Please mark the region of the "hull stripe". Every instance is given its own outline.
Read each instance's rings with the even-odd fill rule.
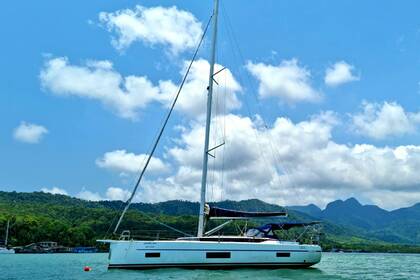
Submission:
[[[272,250],[246,249],[230,249],[232,250],[226,249],[223,250],[219,249],[168,249],[152,248],[148,248],[146,249],[137,249],[135,250],[142,251],[195,251],[199,252],[204,251],[238,251],[242,252],[246,251],[259,252],[314,252],[318,253],[322,251],[299,250],[283,250],[285,249]]]
[[[202,268],[206,269],[217,268],[224,268],[222,269],[231,268],[249,267],[272,268],[287,268],[308,267],[313,265],[317,263],[304,262],[300,263],[294,263],[290,262],[288,263],[283,263],[182,263],[166,264],[162,263],[158,264],[109,264],[108,268],[111,269],[147,269],[170,268]]]

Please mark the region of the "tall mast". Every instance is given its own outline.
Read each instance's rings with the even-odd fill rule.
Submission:
[[[214,0],[213,25],[212,44],[211,49],[210,66],[208,87],[207,102],[207,113],[206,120],[205,139],[203,155],[203,163],[202,176],[201,189],[200,202],[199,219],[197,235],[198,237],[202,237],[204,232],[205,222],[205,215],[204,211],[206,200],[206,190],[207,172],[208,158],[209,142],[210,128],[212,105],[213,83],[214,69],[216,50],[217,29],[218,17],[219,0]]]
[[[10,220],[7,220],[7,224],[5,236],[4,244],[7,248],[8,241],[8,237],[9,229]]]

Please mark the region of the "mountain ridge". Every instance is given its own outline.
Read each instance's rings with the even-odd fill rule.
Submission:
[[[342,226],[350,226],[354,228],[358,231],[362,231],[367,235],[389,242],[408,243],[416,244],[420,243],[420,202],[409,207],[405,207],[389,211],[381,208],[375,205],[363,205],[354,198],[350,198],[345,200],[336,200],[327,204],[326,208],[317,212],[312,211],[313,206],[309,205],[304,206],[290,207],[298,211],[309,212],[316,218],[326,220]]]
[[[319,220],[323,222],[324,227],[328,232],[345,239],[352,236],[368,239],[403,244],[420,244],[420,202],[410,207],[406,207],[390,211],[385,210],[375,205],[362,205],[354,197],[346,200],[338,200],[330,202],[324,210],[313,204],[305,206],[294,206],[284,207],[255,199],[236,201],[228,200],[208,203],[219,207],[247,211],[280,211],[286,208],[289,213],[289,219],[304,221]],[[46,209],[53,209],[57,206],[76,208],[111,210],[119,214],[123,205],[123,201],[88,201],[64,195],[39,192],[24,193],[0,191],[0,202],[7,206],[24,205],[29,208],[39,205]],[[196,217],[200,203],[181,200],[171,200],[157,203],[133,203],[130,209],[155,215],[163,215],[176,217],[183,216]]]

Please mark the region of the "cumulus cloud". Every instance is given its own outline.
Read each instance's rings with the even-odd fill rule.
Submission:
[[[188,77],[176,105],[175,110],[183,112],[189,116],[200,117],[205,115],[206,111],[208,77],[210,69],[209,61],[202,59],[198,59],[193,64]],[[222,114],[240,108],[241,104],[238,97],[238,93],[241,92],[242,88],[229,69],[225,68],[214,77],[218,84],[214,84],[213,110],[218,114]],[[163,88],[165,92],[175,92],[178,86],[171,82],[161,83],[161,88]],[[215,64],[214,74],[221,70],[224,66],[219,64]],[[189,63],[190,62],[184,61],[184,65],[180,73],[182,75],[184,74]],[[173,97],[168,95],[166,103],[167,107],[171,104]]]
[[[149,8],[138,5],[133,9],[125,9],[110,13],[102,12],[99,15],[100,22],[106,27],[108,31],[117,33],[112,40],[112,44],[119,50],[127,49],[133,42],[140,41],[150,46],[160,45],[168,47],[170,52],[174,54],[193,48],[196,46],[202,33],[202,24],[196,19],[194,15],[187,11],[181,10],[176,7],[151,7]]]
[[[311,86],[311,75],[308,69],[299,65],[297,59],[283,60],[278,66],[261,63],[256,63],[248,62],[246,67],[250,72],[259,82],[259,86],[258,93],[261,98],[275,97],[286,103],[292,104],[299,102],[315,102],[321,100],[321,94]]]
[[[76,194],[76,197],[81,199],[91,201],[95,201],[106,200],[106,198],[104,198],[97,192],[93,192],[88,190],[84,188],[80,191],[80,192]]]
[[[50,189],[46,188],[42,188],[41,191],[45,193],[58,194],[64,195],[68,195],[67,191],[63,189],[56,187],[54,187]]]
[[[351,114],[352,130],[359,134],[375,139],[382,139],[393,136],[401,136],[407,134],[414,133],[420,123],[420,112],[414,113],[406,112],[402,106],[395,102],[371,103],[364,101],[362,104],[362,112],[352,115]]]
[[[115,187],[109,187],[106,192],[106,198],[109,200],[117,200],[126,201],[130,196],[131,192],[127,190],[121,188]]]
[[[27,123],[22,121],[19,126],[15,128],[13,135],[16,140],[27,143],[36,144],[34,143],[39,143],[43,136],[48,133],[48,130],[43,126],[35,124]]]
[[[117,187],[108,187],[106,190],[104,195],[102,195],[98,192],[96,192],[86,189],[87,188],[82,188],[82,190],[76,194],[76,197],[84,200],[93,201],[115,200],[117,200],[126,201],[129,197],[131,193],[130,191]],[[139,201],[139,199],[135,199],[135,201]]]
[[[64,96],[76,96],[100,101],[119,115],[124,118],[135,119],[139,110],[144,108],[151,102],[162,100],[163,96],[159,85],[155,86],[144,76],[131,76],[123,77],[113,69],[112,63],[108,61],[88,61],[85,65],[79,66],[71,65],[66,57],[58,57],[47,60],[40,74],[42,86],[57,95]]]
[[[96,160],[96,164],[100,167],[119,172],[136,173],[140,171],[143,167],[147,159],[148,155],[144,154],[138,154],[130,153],[125,150],[117,150],[105,153],[102,157]],[[169,166],[160,159],[153,156],[148,167],[147,171],[151,173],[161,173],[169,171]]]
[[[360,77],[354,74],[354,66],[349,64],[344,61],[338,61],[340,62],[336,62],[333,66],[327,68],[325,74],[324,81],[327,86],[335,87],[336,86],[354,81],[356,81],[360,80]]]
[[[75,96],[99,101],[122,118],[137,119],[140,110],[144,109],[151,103],[155,102],[169,107],[179,86],[170,80],[160,81],[155,85],[145,76],[130,76],[124,77],[113,69],[112,63],[108,61],[95,61],[91,60],[80,66],[76,65],[71,65],[66,57],[58,57],[47,60],[40,74],[42,86],[58,96]],[[207,82],[209,64],[206,60],[200,59],[194,63],[175,109],[191,117],[198,117],[205,113],[205,106]],[[220,85],[215,87],[215,92],[226,93],[226,97],[215,98],[215,108],[228,111],[241,107],[237,95],[242,89],[228,68],[216,75]],[[187,62],[183,62],[180,74],[184,74]],[[216,71],[222,68],[222,65],[216,65]]]
[[[226,143],[219,151],[215,151],[215,159],[211,158],[209,163],[208,190],[208,200],[259,198],[269,202],[285,205],[316,203],[321,206],[338,197],[347,197],[355,194],[378,202],[383,207],[389,208],[395,205],[380,197],[382,192],[399,194],[401,204],[406,205],[412,201],[409,194],[417,194],[420,180],[420,146],[377,147],[373,145],[363,144],[350,145],[337,143],[332,138],[332,131],[339,121],[333,112],[325,112],[306,121],[295,123],[286,118],[278,118],[270,129],[262,127],[257,120],[230,114],[226,117]],[[176,161],[178,167],[173,174],[153,180],[143,182],[139,197],[144,201],[158,201],[170,199],[181,199],[198,200],[201,178],[201,162],[204,128],[199,122],[184,129],[176,145],[168,150],[168,157]],[[221,139],[215,139],[213,145]],[[159,196],[155,195],[159,189]]]

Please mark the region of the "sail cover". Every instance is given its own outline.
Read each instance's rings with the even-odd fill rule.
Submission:
[[[221,208],[215,207],[210,207],[210,208],[208,212],[208,216],[209,218],[218,219],[233,219],[254,218],[259,218],[274,217],[279,216],[286,217],[287,215],[288,214],[284,211],[278,212],[254,212],[240,211]]]

